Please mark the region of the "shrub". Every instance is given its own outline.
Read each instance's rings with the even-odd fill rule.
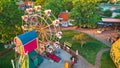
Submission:
[[[89,39],[90,38],[83,33],[80,34],[76,35],[73,35],[75,36],[71,39],[74,40],[79,41],[81,43],[81,47],[83,47],[83,46]]]
[[[106,10],[105,12],[104,10],[104,15],[108,17],[111,17],[112,15],[112,11],[110,10]]]

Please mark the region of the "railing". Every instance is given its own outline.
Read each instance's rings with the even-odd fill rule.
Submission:
[[[61,45],[61,49],[65,50],[67,52],[76,58],[77,58],[76,52],[75,52],[68,47],[66,46]]]

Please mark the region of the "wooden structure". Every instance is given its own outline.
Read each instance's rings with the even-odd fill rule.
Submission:
[[[117,68],[120,68],[120,39],[119,39],[114,43],[113,44],[110,51],[110,55]]]

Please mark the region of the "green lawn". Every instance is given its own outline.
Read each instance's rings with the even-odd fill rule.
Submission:
[[[116,68],[115,65],[110,57],[110,52],[108,51],[106,52],[102,55],[101,62],[101,67],[99,68]]]
[[[4,45],[5,44],[0,43],[0,52],[4,50],[5,50]]]
[[[0,68],[12,68],[11,59],[14,59],[14,51],[10,51],[9,53],[5,55],[0,57]],[[3,44],[0,44],[0,52],[5,50],[7,49],[5,49]]]
[[[71,43],[72,45],[71,49],[75,50],[79,50],[79,53],[87,60],[89,60],[87,61],[93,64],[95,64],[95,61],[96,55],[98,52],[99,51],[102,49],[108,47],[99,41],[95,39],[90,37],[91,36],[86,35],[91,39],[81,48],[80,42],[78,41],[72,40],[72,37],[75,35],[81,34],[79,32],[67,31],[63,31],[63,38],[59,41],[63,43],[65,41],[67,41]]]
[[[12,68],[11,59],[14,59],[14,51],[12,51],[10,52],[4,56],[0,57],[0,68]]]

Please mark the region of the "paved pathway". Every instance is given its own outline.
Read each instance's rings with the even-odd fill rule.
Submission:
[[[113,30],[105,31],[102,33],[97,33],[97,29],[84,29],[80,28],[76,29],[72,27],[69,27],[65,28],[61,28],[64,30],[73,30],[78,32],[82,32],[87,34],[94,38],[95,38],[103,43],[108,46],[111,47],[112,44],[108,41],[107,42],[107,38],[111,35],[113,35],[118,34]]]
[[[89,63],[87,63],[89,62],[80,55],[78,55],[78,60],[76,64],[75,63],[73,68],[94,68],[94,65],[93,65]]]
[[[44,58],[44,60],[42,64],[41,64],[39,68],[64,68],[64,61],[66,61],[70,62],[71,61],[70,56],[71,58],[71,55],[65,51],[61,49],[60,48],[60,52],[61,53],[55,54],[61,58],[61,61],[57,63],[52,61],[53,60],[48,59],[50,60]]]
[[[97,33],[97,29],[89,29],[85,30],[87,29],[83,29],[79,31],[87,34],[94,38],[95,38],[103,43],[108,46],[111,47],[112,43],[111,45],[111,42],[106,39],[112,34],[115,34],[114,31],[109,31],[105,32],[105,31],[102,33]]]
[[[110,50],[110,48],[106,48],[101,50],[97,53],[96,57],[95,68],[100,68],[100,63],[102,54],[105,52]]]

